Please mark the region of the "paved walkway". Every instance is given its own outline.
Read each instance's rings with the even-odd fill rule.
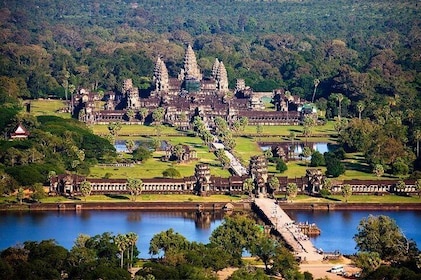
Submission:
[[[294,222],[282,209],[278,204],[275,204],[275,200],[267,198],[256,198],[254,202],[257,207],[263,212],[275,228],[282,236],[286,243],[290,245],[298,256],[300,256],[303,261],[323,261],[323,255],[318,253],[318,249],[314,247],[312,243],[307,236],[302,233],[300,229],[296,226]]]
[[[230,160],[230,167],[234,172],[236,175],[241,176],[246,175],[248,174],[248,170],[244,167],[243,167],[238,159],[231,153],[227,150],[225,150],[225,146],[221,143],[214,142],[213,144],[212,142],[213,147],[218,150],[219,149],[224,149],[225,154]]]

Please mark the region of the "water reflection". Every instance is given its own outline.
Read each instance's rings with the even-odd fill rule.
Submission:
[[[114,144],[114,146],[117,152],[128,152],[126,145],[127,140],[116,140]],[[134,143],[134,149],[138,148],[140,146],[148,147],[152,150],[153,142],[152,140],[148,140],[144,139],[146,140],[135,140]],[[159,149],[161,150],[165,150],[165,149],[168,145],[169,144],[165,141],[162,141],[161,140]]]
[[[304,147],[309,147],[313,151],[318,151],[322,154],[334,150],[335,144],[324,142],[308,142],[306,143],[302,142],[298,143],[288,142],[260,142],[259,145],[263,152],[264,151],[271,149],[274,156],[284,157],[288,160],[304,159],[303,152]]]

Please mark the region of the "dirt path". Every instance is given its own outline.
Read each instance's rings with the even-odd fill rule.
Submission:
[[[342,265],[346,273],[352,274],[360,271],[360,269],[354,266],[349,259],[343,258],[338,262],[312,262],[304,263],[300,264],[300,271],[303,272],[307,271],[311,273],[315,279],[320,278],[326,277],[331,280],[335,280],[350,279],[339,275],[329,272],[330,268],[337,265]]]

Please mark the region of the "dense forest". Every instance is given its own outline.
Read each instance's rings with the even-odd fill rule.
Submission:
[[[351,122],[337,125],[340,141],[347,150],[362,152],[371,165],[381,164],[400,173],[407,174],[419,169],[419,143],[421,136],[421,9],[419,1],[365,0],[313,0],[291,1],[215,0],[98,1],[92,0],[59,1],[36,0],[19,1],[5,0],[0,3],[0,108],[4,113],[0,118],[1,135],[7,135],[23,117],[16,117],[20,99],[39,98],[56,98],[69,99],[70,94],[81,87],[94,91],[119,91],[125,78],[132,78],[135,86],[145,90],[151,88],[154,63],[158,56],[163,58],[171,75],[175,76],[183,62],[185,43],[191,43],[197,55],[198,63],[205,75],[210,73],[215,58],[224,61],[232,88],[237,78],[242,78],[256,91],[270,91],[277,88],[284,88],[294,94],[314,101],[329,120],[339,116],[356,118]],[[71,169],[71,163],[64,163],[60,167]]]

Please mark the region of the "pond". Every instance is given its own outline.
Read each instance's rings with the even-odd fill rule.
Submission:
[[[311,142],[305,143],[301,142],[297,143],[285,142],[275,142],[267,143],[263,142],[258,144],[263,152],[273,147],[281,147],[284,151],[288,158],[289,159],[300,159],[305,158],[301,155],[305,146],[310,147],[312,151],[317,151],[323,154],[330,151],[334,150],[336,147],[336,145],[331,143],[325,142]],[[288,151],[293,151],[292,153],[288,153]]]
[[[128,152],[126,145],[127,140],[116,140],[114,146],[117,152]],[[152,140],[135,140],[134,143],[135,144],[134,149],[138,148],[140,146],[151,147],[152,143]],[[168,145],[169,144],[165,141],[161,141],[160,150],[165,150]]]

